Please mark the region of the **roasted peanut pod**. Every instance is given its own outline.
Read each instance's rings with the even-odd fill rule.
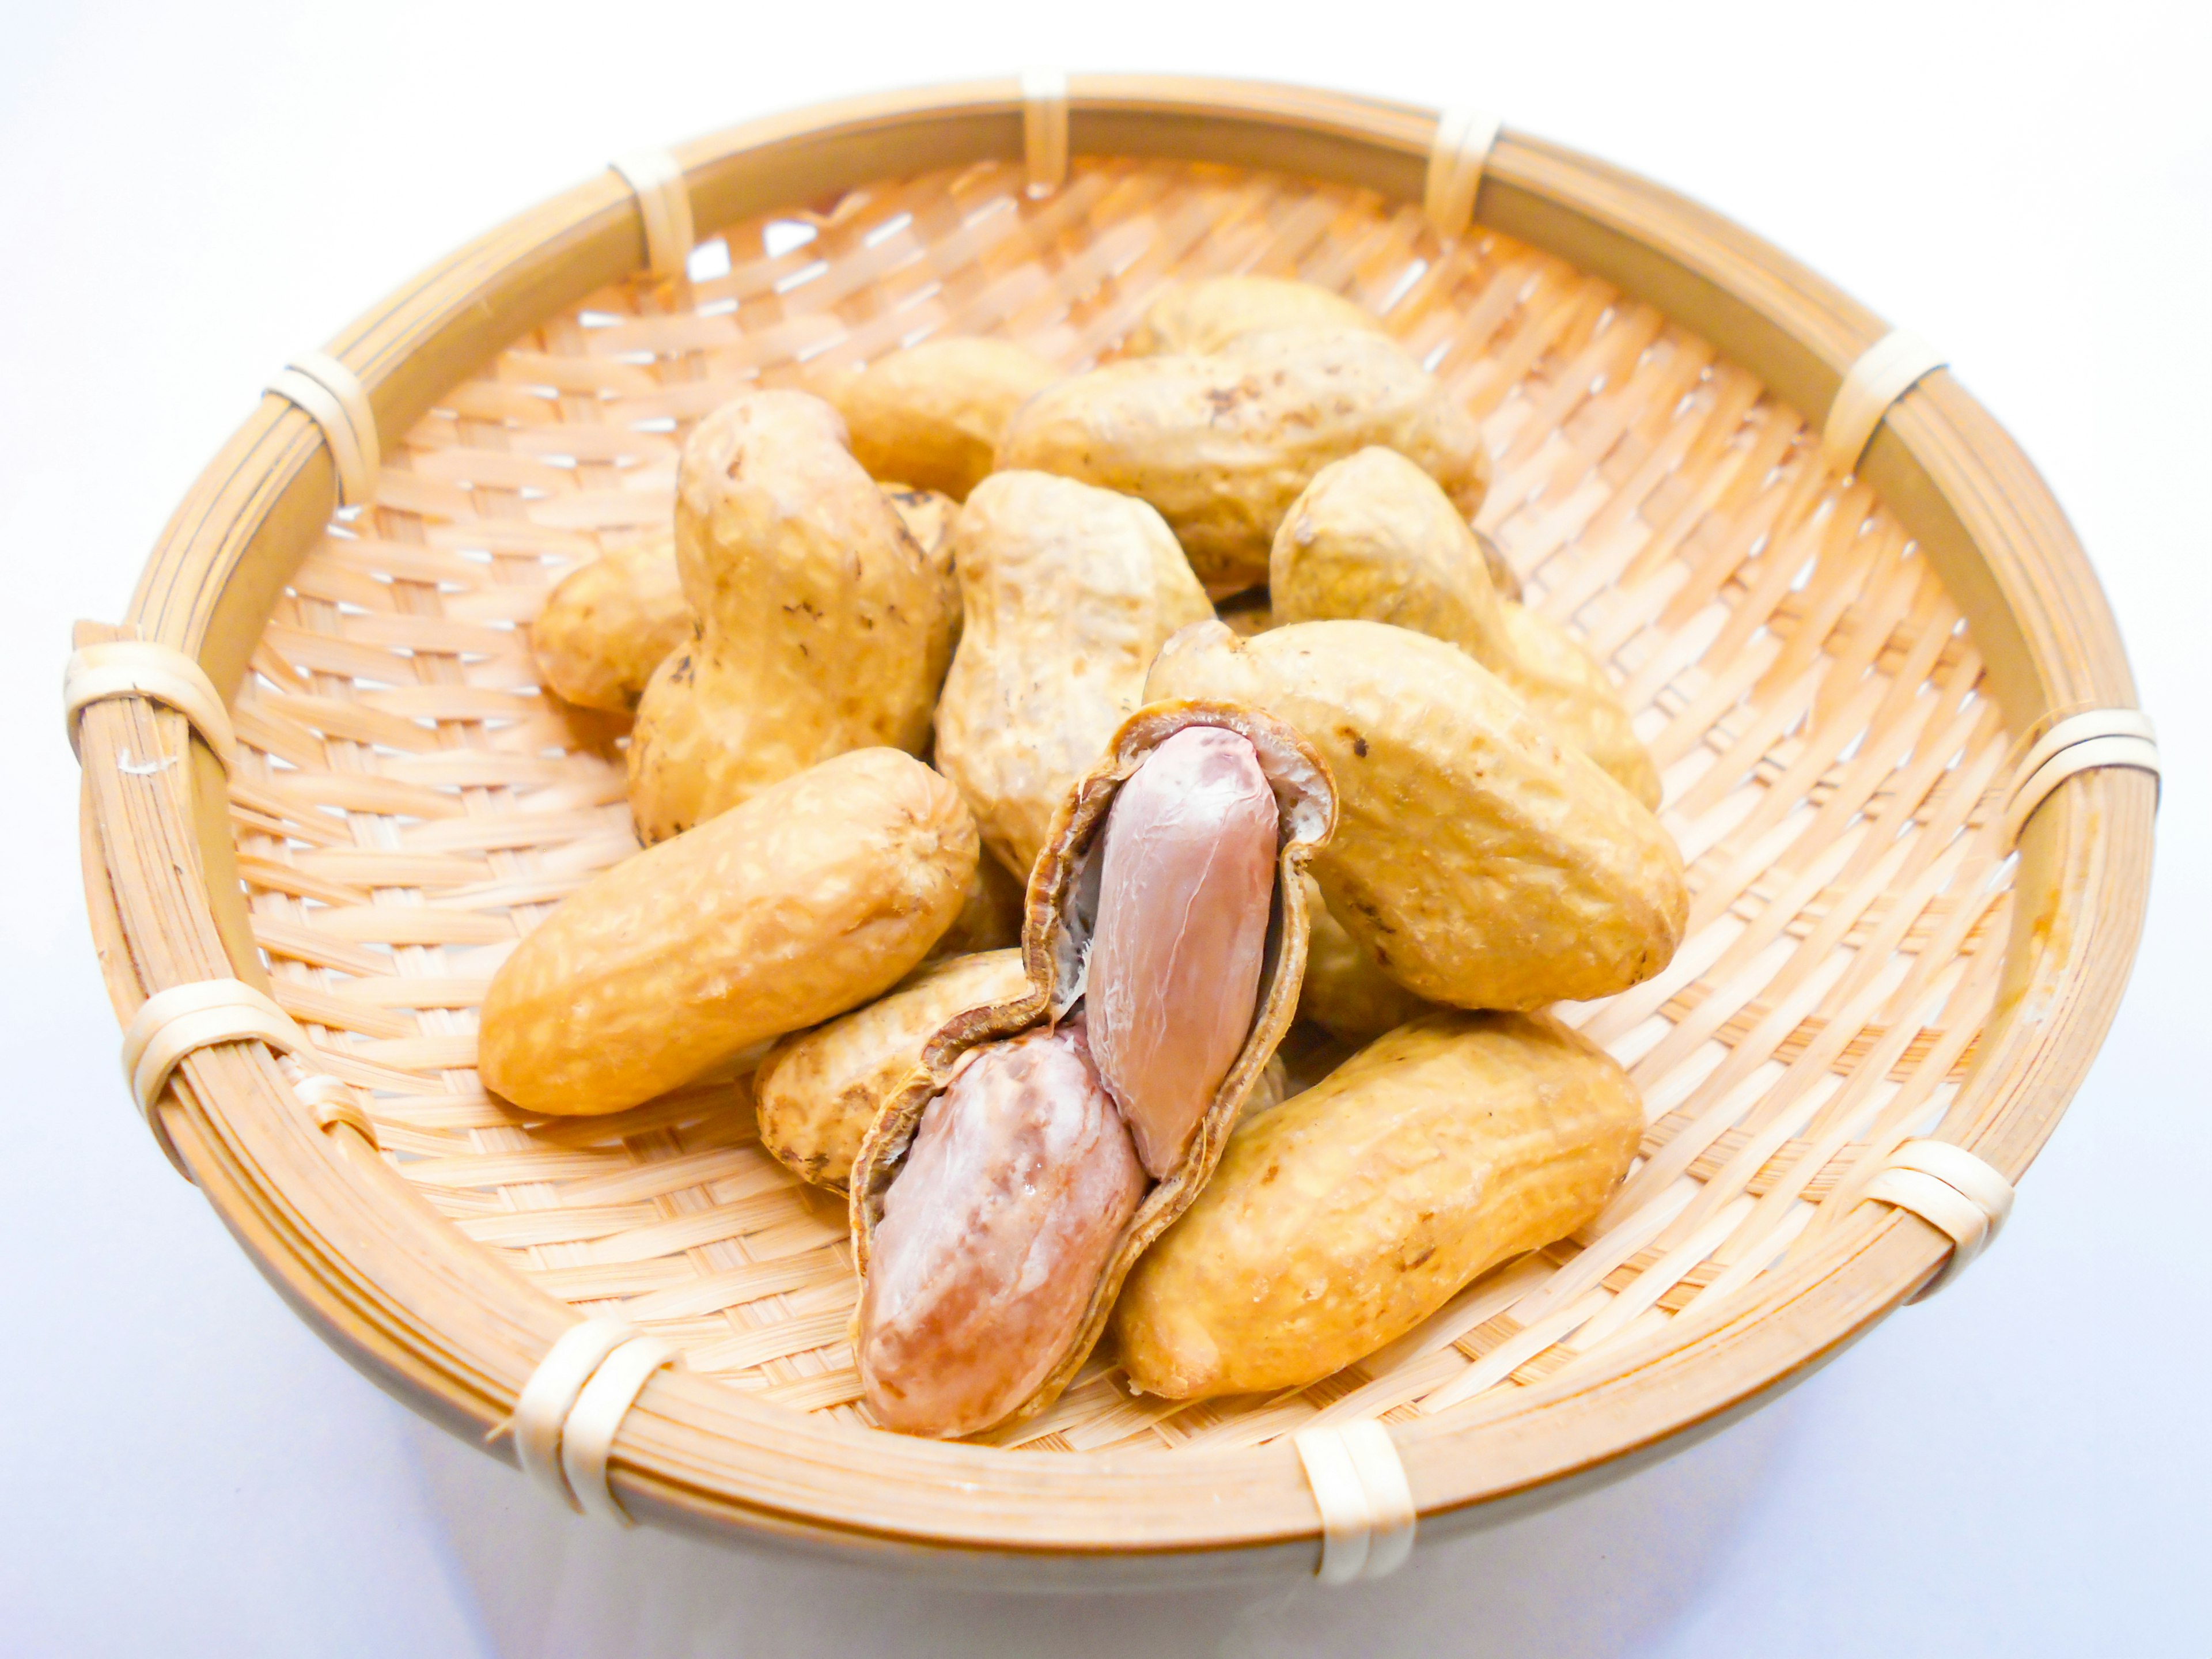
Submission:
[[[1225,595],[1264,581],[1275,531],[1294,500],[1322,466],[1375,444],[1392,447],[1434,477],[1464,516],[1476,512],[1488,487],[1489,461],[1473,418],[1401,348],[1382,335],[1355,330],[1291,329],[1243,336],[1213,355],[1174,355],[1122,360],[1048,388],[1024,404],[1010,422],[998,453],[999,467],[1052,472],[1145,499],[1162,514],[1210,594]]]
[[[581,707],[620,714],[634,711],[653,672],[668,655],[693,638],[693,617],[681,586],[672,539],[664,536],[614,550],[567,575],[553,590],[531,629],[532,652],[548,687],[565,701]]]
[[[1156,297],[1123,347],[1126,356],[1212,353],[1245,336],[1288,328],[1308,327],[1381,332],[1380,322],[1357,304],[1319,286],[1295,280],[1246,275],[1230,275],[1170,284]]]
[[[1380,1038],[1313,1088],[1249,1121],[1233,1136],[1211,1184],[1131,1273],[1113,1319],[1121,1361],[1138,1389],[1179,1400],[1303,1387],[1330,1376],[1407,1333],[1490,1267],[1571,1234],[1595,1217],[1625,1176],[1642,1137],[1644,1110],[1630,1079],[1607,1054],[1547,1015],[1436,1013]]]
[[[1601,665],[1563,629],[1500,594],[1483,543],[1432,479],[1401,454],[1371,447],[1322,470],[1287,513],[1273,543],[1269,595],[1279,623],[1358,618],[1390,623],[1455,644],[1491,671],[1530,708],[1650,808],[1660,801],[1658,773]]]
[[[784,781],[727,812],[599,872],[569,896],[518,946],[494,975],[482,1009],[478,1067],[486,1087],[530,1111],[594,1115],[633,1106],[736,1057],[756,1042],[821,1022],[878,996],[918,963],[957,915],[979,853],[972,820],[949,782],[899,750],[872,749],[847,753]]]
[[[846,750],[885,744],[918,754],[928,739],[933,707],[950,659],[957,617],[941,573],[931,565],[881,491],[846,449],[842,421],[828,404],[802,392],[769,389],[744,394],[709,416],[687,441],[678,467],[675,540],[684,592],[697,623],[697,637],[662,662],[642,696],[629,756],[630,805],[641,838],[649,844],[690,827],[804,769]]]
[[[1024,1422],[1054,1399],[1094,1346],[1127,1267],[1202,1187],[1249,1098],[1277,1085],[1268,1062],[1294,1014],[1306,948],[1304,866],[1331,832],[1334,803],[1328,773],[1310,747],[1279,722],[1234,705],[1189,702],[1145,708],[1116,732],[1103,761],[1064,800],[1030,884],[1023,950],[1028,987],[1020,996],[953,1018],[923,1047],[921,1066],[890,1097],[863,1141],[851,1172],[851,1215],[863,1288],[854,1346],[871,1407],[888,1427],[943,1437],[981,1433]],[[1072,1082],[1058,1101],[1035,1096],[1040,1076],[1084,1077],[1111,1106],[1087,1051],[1087,976],[1102,904],[1110,904],[1105,859],[1111,813],[1127,781],[1162,748],[1193,728],[1215,728],[1248,743],[1273,795],[1277,818],[1264,940],[1249,1029],[1170,1168],[1150,1183],[1108,1242],[1065,1206],[1082,1202],[1115,1203],[1123,1188],[1112,1171],[1140,1164],[1118,1110],[1109,1135]],[[940,1101],[949,1103],[933,1142],[967,1123],[966,1141],[1007,1146],[1007,1156],[1030,1158],[1020,1189],[1090,1194],[1045,1209],[1030,1202],[985,1205],[978,1189],[1006,1176],[984,1162],[949,1181],[947,1156],[933,1152],[924,1180],[931,1203],[901,1202],[910,1215],[937,1217],[933,1243],[914,1224],[884,1220],[918,1133]],[[1018,1298],[1003,1266],[1034,1245],[1080,1279],[1083,1294],[1044,1309]],[[1099,1160],[1103,1175],[1084,1180],[1038,1150],[1058,1145]],[[1060,1050],[1017,1062],[1010,1049],[1050,1031],[1064,1035]],[[880,1282],[871,1275],[884,1243],[896,1257]],[[988,1066],[976,1086],[951,1093],[957,1077]],[[925,1273],[912,1266],[922,1255],[935,1264]]]
[[[653,671],[668,655],[694,639],[694,619],[683,587],[672,533],[611,550],[566,576],[553,590],[531,631],[533,654],[549,688],[569,703],[612,713],[633,712]],[[936,574],[941,593],[939,608],[951,616],[957,640],[958,595],[946,541],[956,503],[935,491],[885,484],[884,495]]]
[[[887,355],[860,371],[823,380],[822,392],[846,419],[854,458],[876,478],[942,492],[957,502],[992,470],[995,448],[1009,417],[1024,401],[1061,377],[1054,365],[1010,341],[947,336]]]
[[[1433,1006],[1397,983],[1329,911],[1317,883],[1307,877],[1310,945],[1298,1011],[1299,1017],[1345,1042],[1363,1043],[1435,1010]]]
[[[1400,985],[1430,1000],[1458,1007],[1522,1009],[1610,994],[1656,974],[1672,957],[1686,925],[1687,901],[1680,851],[1653,815],[1459,648],[1403,629],[1359,620],[1298,623],[1242,641],[1218,622],[1187,629],[1164,648],[1147,681],[1148,698],[1212,697],[1262,709],[1297,730],[1324,757],[1339,792],[1339,830],[1312,868],[1333,915]]]
[[[1010,948],[930,961],[881,998],[817,1027],[784,1037],[764,1056],[755,1077],[754,1091],[762,1145],[803,1179],[842,1193],[847,1188],[854,1157],[886,1098],[920,1065],[924,1045],[955,1016],[1018,998],[1030,984],[1019,948]]]
[[[1155,510],[1133,498],[1039,472],[998,473],[975,489],[953,525],[952,544],[966,621],[936,712],[936,763],[967,798],[988,848],[1018,878],[1026,882],[1056,810],[1141,702],[1146,672],[1159,648],[1176,629],[1213,613],[1173,537]]]

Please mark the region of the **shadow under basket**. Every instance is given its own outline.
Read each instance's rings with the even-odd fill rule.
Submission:
[[[378,1383],[446,1427],[546,1471],[547,1444],[499,1431],[580,1317],[623,1322],[633,1377],[549,1480],[640,1521],[1024,1585],[1306,1575],[1333,1549],[1332,1578],[1398,1559],[1407,1528],[1359,1461],[1380,1456],[1429,1537],[1480,1525],[1669,1451],[1798,1380],[1978,1244],[2009,1194],[2094,1057],[2129,972],[2147,894],[2156,786],[2121,644],[2087,562],[2035,471],[1954,379],[1824,282],[1722,219],[1629,174],[1485,122],[1333,94],[1222,81],[1106,76],[994,82],[868,98],[751,124],[614,170],[505,225],[416,281],[285,374],[193,489],[150,559],[123,629],[82,628],[72,696],[92,925],[155,1133],[301,1317]],[[1475,414],[1497,465],[1481,520],[1544,611],[1608,662],[1662,772],[1693,898],[1686,944],[1657,980],[1563,1014],[1630,1066],[1650,1107],[1642,1164],[1588,1232],[1489,1274],[1382,1354],[1302,1392],[1181,1405],[1134,1395],[1103,1361],[1006,1445],[928,1443],[870,1425],[846,1338],[854,1287],[842,1202],[801,1187],[758,1146],[745,1080],[712,1080],[614,1117],[546,1121],[487,1097],[475,1073],[477,1006],[501,956],[580,881],[631,851],[619,720],[571,710],[538,690],[528,626],[564,571],[666,525],[678,448],[690,424],[745,385],[783,385],[945,331],[1012,338],[1077,371],[1110,353],[1164,282],[1235,270],[1299,276],[1358,299]]]

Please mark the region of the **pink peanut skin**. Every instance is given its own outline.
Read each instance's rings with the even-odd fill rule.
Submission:
[[[1098,1080],[1079,1022],[977,1048],[925,1114],[875,1231],[855,1350],[867,1404],[885,1428],[948,1438],[974,1432],[1003,1418],[1036,1389],[1073,1340],[1098,1277],[1148,1185],[1117,1110]]]
[[[1149,1174],[1161,1179],[1179,1165],[1197,1126],[1247,1039],[1255,1010],[1275,874],[1279,809],[1250,742],[1223,728],[1194,725],[1166,739],[1123,786],[1112,805],[1103,836],[1103,872],[1085,995],[1092,1054]]]

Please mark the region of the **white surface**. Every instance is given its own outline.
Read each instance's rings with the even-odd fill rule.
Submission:
[[[0,1277],[9,1339],[0,1370],[0,1650],[25,1655],[568,1654],[1507,1652],[1528,1655],[2203,1654],[2212,1447],[2204,1405],[2207,931],[2212,532],[2206,271],[2212,269],[2212,125],[2201,7],[1675,6],[1271,6],[1264,34],[1233,21],[1261,9],[1125,0],[1107,8],[391,3],[54,7],[8,0],[0,56],[1,546],[23,592],[0,608],[0,672],[19,733],[5,831],[7,1159],[0,1172]],[[147,1141],[125,1097],[77,895],[73,768],[57,720],[68,620],[117,616],[161,523],[276,368],[477,229],[637,149],[839,92],[1053,64],[1218,70],[1502,106],[1510,123],[1633,166],[1728,212],[1934,341],[2036,459],[2081,528],[2118,611],[2168,759],[2158,887],[2140,968],[2103,1060],[2032,1174],[2004,1240],[1942,1300],[1903,1312],[1779,1407],[1632,1482],[1503,1533],[1418,1557],[1407,1576],[1357,1591],[1087,1603],[977,1598],[570,1527],[507,1471],[413,1423],[299,1326]]]

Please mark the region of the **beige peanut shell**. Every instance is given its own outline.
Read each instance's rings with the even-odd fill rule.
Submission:
[[[1056,1399],[1098,1340],[1127,1269],[1202,1188],[1237,1121],[1255,1093],[1264,1106],[1281,1078],[1268,1064],[1294,1016],[1306,951],[1304,868],[1333,830],[1335,802],[1328,771],[1310,746],[1284,724],[1247,708],[1212,702],[1181,702],[1146,707],[1114,733],[1100,762],[1063,799],[1030,883],[1022,950],[1028,985],[1020,997],[952,1018],[923,1048],[921,1065],[887,1101],[863,1140],[850,1176],[850,1212],[856,1260],[865,1285],[875,1225],[923,1115],[969,1050],[1064,1018],[1081,999],[1090,928],[1078,902],[1112,804],[1121,785],[1160,744],[1188,725],[1221,726],[1251,741],[1277,798],[1281,817],[1278,874],[1259,998],[1249,1036],[1213,1097],[1177,1167],[1153,1183],[1115,1245],[1067,1349],[1036,1389],[989,1430],[1001,1431],[1030,1419]]]
[[[1389,978],[1372,956],[1329,911],[1317,884],[1307,877],[1310,944],[1297,1015],[1345,1042],[1363,1043],[1433,1011],[1434,1006]]]
[[[531,628],[532,652],[549,689],[571,704],[617,714],[634,711],[655,667],[692,636],[692,616],[681,586],[672,538],[665,535],[617,549],[570,573],[554,588]]]
[[[958,502],[992,470],[995,448],[1008,419],[1021,403],[1061,376],[1055,366],[1017,344],[989,338],[949,337],[926,341],[882,358],[858,372],[823,380],[823,392],[848,422],[854,457],[876,478],[941,492]]]
[[[1171,355],[1122,360],[1048,388],[1024,404],[1008,425],[997,457],[1000,467],[1053,472],[1144,499],[1161,512],[1209,593],[1224,595],[1266,580],[1270,546],[1285,511],[1322,466],[1375,444],[1393,447],[1433,476],[1465,516],[1478,510],[1488,485],[1489,461],[1474,421],[1404,349],[1385,337],[1364,330],[1302,328],[1243,335],[1212,355]]]
[[[1595,1218],[1626,1174],[1644,1127],[1642,1103],[1626,1073],[1604,1053],[1547,1015],[1435,1013],[1376,1041],[1316,1085],[1239,1127],[1208,1187],[1130,1273],[1112,1323],[1121,1363],[1137,1389],[1178,1400],[1299,1388],[1334,1374],[1409,1331],[1479,1275],[1507,1259],[1567,1236]]]
[[[692,639],[693,616],[684,592],[672,532],[616,550],[571,573],[555,587],[531,630],[533,654],[550,689],[570,703],[613,713],[633,712],[653,671],[670,653]],[[884,496],[939,576],[943,606],[957,614],[958,595],[946,541],[956,502],[934,491],[885,484]]]
[[[802,392],[769,389],[745,393],[709,416],[687,441],[678,467],[675,544],[684,591],[698,625],[697,637],[657,668],[640,703],[629,757],[630,801],[640,836],[648,845],[687,829],[817,763],[850,750],[884,744],[917,753],[924,747],[957,622],[946,587],[881,491],[845,448],[842,421],[827,404]]]
[[[1601,665],[1562,629],[1499,594],[1480,538],[1431,478],[1403,457],[1388,449],[1369,448],[1322,470],[1287,513],[1274,539],[1270,562],[1270,597],[1280,623],[1361,617],[1409,629],[1456,645],[1495,674],[1529,707],[1650,808],[1660,802],[1658,774]]]
[[[971,818],[951,786],[928,768],[900,751],[878,748],[845,753],[771,787],[731,811],[601,872],[570,896],[519,945],[495,975],[482,1009],[478,1068],[487,1088],[530,1111],[593,1115],[623,1109],[695,1078],[763,1040],[818,1023],[876,997],[917,964],[957,915],[979,852]]]
[[[923,1046],[954,1016],[1018,998],[1030,988],[1018,947],[929,961],[880,999],[812,1029],[784,1037],[763,1058],[753,1087],[762,1145],[803,1179],[841,1193],[846,1190],[854,1158],[885,1099],[920,1065]]]
[[[1188,629],[1164,648],[1147,681],[1147,698],[1212,697],[1263,709],[1300,732],[1322,755],[1337,784],[1339,831],[1312,867],[1332,914],[1399,984],[1430,1000],[1457,1007],[1524,1009],[1610,994],[1656,974],[1672,957],[1686,925],[1687,901],[1680,851],[1651,813],[1582,753],[1565,745],[1498,679],[1457,647],[1403,629],[1361,620],[1297,623],[1242,641],[1218,622]]]
[[[1170,284],[1156,297],[1123,347],[1126,356],[1212,353],[1247,335],[1288,328],[1308,327],[1381,332],[1381,323],[1358,304],[1316,285],[1291,279],[1232,274]]]
[[[967,798],[986,845],[1008,871],[1025,881],[1068,790],[1097,763],[1117,728],[1140,705],[1146,670],[1163,643],[1181,627],[1213,613],[1173,537],[1152,507],[1125,495],[1040,472],[994,474],[973,491],[953,525],[952,544],[966,621],[936,712],[936,763]]]

